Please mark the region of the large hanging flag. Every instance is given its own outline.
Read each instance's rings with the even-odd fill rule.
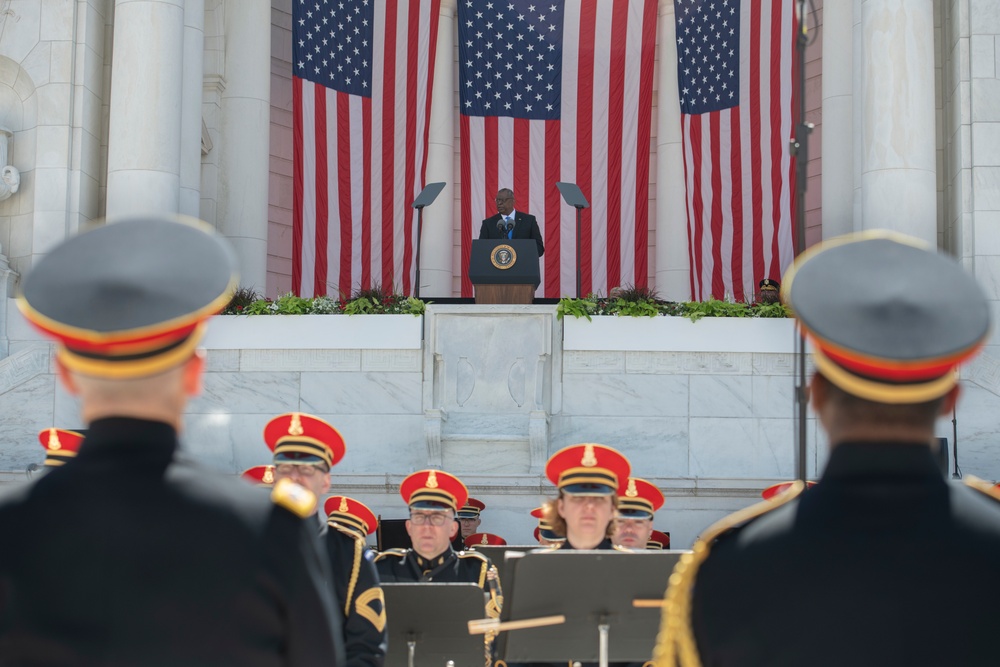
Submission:
[[[793,111],[797,107],[794,0],[674,0],[688,217],[692,296],[696,300],[731,297],[739,301],[752,299],[762,278],[779,279],[793,258],[795,167],[788,145],[794,128]]]
[[[415,216],[410,205],[424,185],[429,115],[440,0],[293,0],[293,130],[294,142],[293,267],[292,290],[300,296],[336,295],[378,283],[411,293],[414,278]]]
[[[626,284],[647,285],[648,263],[650,133],[657,0],[459,0],[459,58],[462,230],[462,295],[473,294],[467,271],[472,239],[478,236],[481,221],[496,212],[494,200],[499,188],[513,188],[516,209],[536,216],[544,236],[545,253],[540,262],[542,277],[541,296],[576,295],[576,211],[562,202],[555,184],[560,181],[577,183],[592,206],[582,213],[581,253],[582,291],[606,294],[610,288]]]

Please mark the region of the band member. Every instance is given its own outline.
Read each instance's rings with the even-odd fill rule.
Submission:
[[[334,592],[343,612],[343,627],[347,665],[351,667],[379,666],[383,663],[387,645],[384,597],[373,561],[374,555],[366,546],[363,537],[336,522],[330,523],[326,512],[313,514],[316,529],[325,543]],[[323,419],[305,413],[293,412],[273,417],[264,428],[264,441],[273,453],[274,480],[290,479],[308,488],[319,497],[326,495],[330,487],[330,471],[346,454],[346,445],[339,431]]]
[[[46,449],[46,457],[44,463],[45,468],[58,467],[75,458],[85,438],[86,430],[82,429],[73,430],[54,428],[44,429],[38,433],[39,443]]]
[[[997,628],[1000,612],[988,592],[1000,589],[1000,504],[990,485],[966,479],[966,484],[950,483],[942,476],[934,451],[936,419],[951,414],[959,395],[957,366],[975,355],[990,334],[990,307],[975,279],[951,258],[926,248],[921,241],[886,232],[870,232],[824,242],[801,257],[783,279],[784,296],[811,342],[816,370],[809,386],[810,403],[828,437],[830,452],[825,470],[813,489],[798,481],[784,493],[732,515],[710,527],[678,563],[670,580],[655,661],[661,667],[680,665],[995,665]]]
[[[376,556],[376,566],[383,582],[464,582],[477,583],[489,595],[485,611],[490,618],[498,618],[502,602],[502,591],[497,570],[486,556],[473,551],[454,552],[451,543],[459,529],[455,512],[465,504],[468,494],[466,487],[459,479],[445,472],[433,470],[423,470],[410,474],[401,484],[400,493],[409,508],[410,516],[405,525],[413,545],[412,549],[389,549]]]
[[[545,507],[541,506],[531,511],[531,515],[538,520],[538,524],[534,530],[533,534],[535,539],[541,546],[558,548],[565,540],[565,536],[555,532],[552,526],[545,517]]]
[[[670,549],[670,537],[669,533],[656,530],[653,530],[651,536],[647,542],[646,547],[647,550],[666,550]]]
[[[545,504],[545,517],[555,532],[567,536],[560,549],[613,549],[610,536],[617,505],[619,490],[625,492],[630,471],[630,465],[627,459],[615,449],[604,445],[587,443],[570,446],[554,454],[546,464],[546,475],[558,489],[559,497]]]
[[[490,533],[475,533],[465,538],[465,547],[472,549],[478,546],[501,546],[507,544],[506,540],[498,535]]]
[[[0,662],[6,665],[343,665],[339,613],[322,581],[322,563],[315,534],[303,520],[317,504],[314,494],[290,482],[276,485],[268,497],[231,478],[213,474],[179,455],[179,437],[188,400],[200,391],[206,356],[198,349],[210,317],[227,304],[237,283],[235,253],[207,225],[159,216],[125,218],[79,234],[50,250],[26,276],[17,302],[26,319],[56,343],[56,366],[61,384],[80,401],[81,419],[89,430],[76,455],[0,502]]]
[[[652,525],[654,513],[665,504],[663,493],[653,484],[643,479],[631,477],[625,491],[618,499],[618,512],[614,524],[614,534],[611,541],[616,545],[632,549],[645,549],[653,531]]]

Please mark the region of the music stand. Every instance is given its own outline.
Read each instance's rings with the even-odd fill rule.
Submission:
[[[391,619],[387,626],[388,651],[384,663],[385,667],[410,667],[441,666],[450,661],[463,666],[483,663],[485,657],[485,645],[483,636],[468,634],[468,620],[481,619],[486,615],[483,589],[473,583],[384,583],[381,585],[385,598],[386,616]]]
[[[436,182],[427,184],[411,205],[418,213],[417,228],[416,255],[415,259],[416,263],[416,270],[414,292],[414,297],[419,298],[420,294],[420,256],[422,225],[422,209],[432,204],[445,186],[446,182]]]
[[[577,274],[576,295],[577,299],[582,298],[581,291],[581,238],[582,210],[589,207],[589,203],[577,184],[565,182],[557,182],[556,186],[567,204],[576,208],[577,218],[577,232],[576,236],[577,256]]]
[[[651,657],[660,625],[661,605],[673,567],[684,551],[641,551],[637,552],[553,550],[531,552],[517,559],[508,559],[508,577],[513,580],[505,584],[505,597],[499,629],[499,653],[507,663],[580,661],[598,662],[604,667],[610,662],[644,662]],[[503,622],[524,621],[559,614],[565,615],[565,623],[504,631]]]

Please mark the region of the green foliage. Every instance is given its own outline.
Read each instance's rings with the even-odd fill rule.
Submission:
[[[673,302],[660,300],[655,291],[646,287],[625,286],[612,290],[612,296],[607,298],[592,294],[583,299],[561,298],[557,308],[557,316],[560,320],[565,316],[584,317],[589,320],[596,315],[606,316],[610,315],[628,317],[683,316],[695,321],[707,317],[790,318],[788,310],[781,303],[754,303],[750,304],[712,299],[702,302]]]
[[[376,284],[372,289],[355,292],[354,298],[338,300],[328,296],[322,296],[311,299],[298,297],[290,293],[281,296],[275,300],[260,297],[251,290],[247,290],[254,298],[227,308],[222,314],[258,315],[345,314],[412,314],[420,317],[425,311],[426,303],[420,299],[394,294]]]
[[[234,293],[230,301],[223,310],[221,314],[234,315],[238,315],[245,314],[246,308],[256,301],[262,299],[253,287],[239,287]]]
[[[313,311],[313,299],[298,297],[290,293],[287,293],[277,299],[274,303],[274,313],[284,315],[295,315],[308,314]]]
[[[564,316],[569,315],[577,318],[584,317],[588,320],[591,320],[591,314],[594,313],[597,307],[596,300],[592,300],[590,297],[583,299],[577,299],[565,297],[560,299],[557,309],[557,319],[561,320]]]

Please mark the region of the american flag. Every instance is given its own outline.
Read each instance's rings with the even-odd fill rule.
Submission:
[[[411,293],[414,276],[415,216],[410,205],[424,185],[429,115],[440,0],[293,0],[293,136],[294,148],[293,261],[292,290],[300,296],[346,293],[377,283]]]
[[[467,271],[473,235],[478,235],[480,221],[497,212],[493,201],[499,189],[509,187],[515,192],[515,209],[536,215],[544,237],[545,253],[541,260],[541,296],[576,295],[576,211],[563,203],[555,184],[561,181],[577,183],[592,206],[584,211],[581,238],[582,291],[606,294],[615,285],[646,285],[651,111],[657,0],[459,0],[459,58],[463,297],[473,294]]]
[[[692,295],[695,300],[730,297],[740,300],[752,300],[761,278],[779,279],[794,255],[792,201],[795,184],[794,162],[788,150],[798,92],[793,84],[796,64],[793,54],[795,35],[793,0],[674,0],[689,232]]]

